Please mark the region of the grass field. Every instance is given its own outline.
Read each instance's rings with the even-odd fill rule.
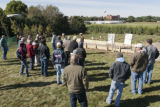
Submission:
[[[108,33],[103,33],[108,30],[105,27],[107,26],[112,28],[113,27],[119,26],[120,28],[121,26],[128,27],[141,27],[146,28],[144,27],[150,28],[156,28],[157,26],[160,27],[160,23],[154,22],[136,22],[134,23],[115,24],[101,24],[103,25],[99,24],[101,25],[97,24],[93,24],[87,25],[87,28],[90,28],[89,26],[95,27],[92,29],[94,29],[91,33],[89,29],[88,29],[87,33],[84,36],[86,37],[84,38],[91,39],[92,37],[93,36],[95,40],[99,40],[101,35],[102,37],[101,41],[102,40],[107,41],[108,37]],[[152,38],[154,42],[156,42],[160,41],[160,37],[159,34],[154,33],[153,35],[149,35],[148,33],[146,34],[147,33],[138,34],[140,33],[135,33],[133,34],[133,38],[132,42],[135,43],[139,42],[144,43],[147,37],[148,38]],[[114,33],[116,34],[115,41],[116,42],[122,42],[123,44],[124,40],[125,34],[118,34]],[[97,34],[95,30],[97,29],[101,29],[101,32],[98,32],[97,31]],[[118,28],[116,29],[112,32],[117,32],[115,31],[120,30]],[[124,28],[121,29],[124,30]],[[154,31],[153,29],[151,30]],[[100,27],[97,27],[98,26]]]
[[[133,26],[139,26],[152,27],[160,26],[160,23],[158,22],[133,22],[131,23],[116,24],[106,24],[112,26],[120,25]],[[90,24],[86,25],[88,26],[92,25]]]
[[[66,87],[61,86],[57,86],[56,81],[56,72],[50,64],[48,74],[49,72],[49,77],[42,77],[40,74],[40,67],[37,67],[35,71],[28,71],[32,75],[28,78],[24,76],[19,76],[20,67],[20,63],[15,57],[15,47],[10,47],[10,51],[8,54],[8,60],[4,61],[0,59],[0,107],[70,107],[69,94]],[[108,53],[104,51],[91,50],[87,50],[86,69],[88,73],[89,81],[89,89],[87,92],[88,101],[89,107],[114,107],[114,105],[109,105],[105,103],[106,98],[108,95],[109,88],[110,86],[111,80],[108,76],[109,68],[112,63],[115,59],[116,53]],[[159,71],[160,67],[160,63],[156,61],[155,68],[153,74],[153,80],[154,84],[144,86],[144,95],[132,95],[130,91],[131,83],[130,79],[126,81],[126,85],[123,92],[121,100],[121,107],[160,107],[160,75]],[[129,54],[124,54],[127,61],[129,60],[130,56]],[[0,50],[0,55],[2,54]],[[79,107],[79,103],[78,106]]]

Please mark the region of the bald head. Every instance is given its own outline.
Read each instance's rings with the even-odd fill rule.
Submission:
[[[77,55],[73,53],[71,57],[70,62],[72,64],[77,64],[78,60],[78,55]]]

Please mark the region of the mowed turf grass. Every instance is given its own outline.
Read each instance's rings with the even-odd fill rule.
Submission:
[[[57,86],[56,81],[56,73],[51,64],[50,64],[48,72],[49,76],[48,77],[44,77],[40,75],[40,67],[34,67],[37,69],[29,72],[31,76],[27,78],[25,75],[21,76],[19,75],[20,67],[20,63],[16,57],[15,58],[15,53],[16,47],[10,47],[10,50],[8,54],[8,60],[4,61],[0,59],[0,107],[69,107],[70,105],[69,94],[67,88],[63,86]],[[115,61],[116,53],[112,53],[103,51],[93,50],[87,50],[86,69],[88,73],[89,85],[89,89],[87,92],[88,103],[89,107],[114,107],[114,104],[110,105],[106,104],[105,101],[109,91],[111,80],[108,76],[109,68],[114,61]],[[153,80],[154,84],[144,86],[144,94],[140,95],[132,95],[130,91],[131,89],[131,78],[128,80],[126,82],[125,88],[124,88],[121,100],[121,107],[160,107],[160,67],[160,63],[156,61],[155,68],[153,74]],[[127,61],[130,59],[131,55],[125,54],[125,58]],[[0,50],[0,56],[2,53]],[[78,103],[78,107],[80,106]],[[115,99],[115,94],[114,99]]]

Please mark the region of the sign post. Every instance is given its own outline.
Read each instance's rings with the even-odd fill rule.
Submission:
[[[107,41],[107,44],[111,45],[112,48],[112,51],[113,51],[114,43],[115,43],[115,34],[108,34],[108,41]],[[108,47],[107,47],[108,48]],[[108,50],[108,49],[107,50]]]

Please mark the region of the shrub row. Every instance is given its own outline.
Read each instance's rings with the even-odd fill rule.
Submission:
[[[151,26],[153,27],[147,26],[137,26],[121,25],[91,25],[87,26],[87,32],[90,33],[113,33],[120,34],[129,33],[141,35],[147,34],[145,35],[160,35],[160,26],[154,26],[156,27]]]

